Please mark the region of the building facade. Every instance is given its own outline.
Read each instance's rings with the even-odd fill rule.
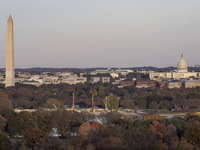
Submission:
[[[200,80],[187,80],[189,81],[185,81],[184,84],[185,88],[189,88],[200,87]]]
[[[177,66],[177,70],[176,71],[168,72],[151,72],[149,73],[149,77],[151,80],[166,79],[171,79],[178,80],[182,79],[189,78],[199,77],[200,73],[198,72],[188,72],[188,70],[186,62],[183,58],[183,54],[181,57],[181,59],[178,64]]]

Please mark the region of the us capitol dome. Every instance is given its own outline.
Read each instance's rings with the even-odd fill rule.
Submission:
[[[200,76],[200,72],[188,72],[188,68],[186,62],[183,58],[183,54],[182,53],[181,59],[178,64],[177,66],[177,70],[176,71],[166,72],[151,72],[149,73],[149,77],[151,80],[168,79],[181,80],[179,79],[193,78],[198,77]]]
[[[184,73],[188,72],[186,61],[183,59],[183,55],[182,53],[181,59],[178,64],[177,68],[177,72]]]

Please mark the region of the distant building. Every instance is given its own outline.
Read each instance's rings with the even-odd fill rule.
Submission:
[[[39,86],[43,83],[38,82],[40,81],[32,80],[24,80],[23,83],[24,84],[32,85]]]
[[[51,76],[47,77],[43,77],[43,83],[46,84],[58,84],[59,80],[59,77]]]
[[[200,80],[186,80],[184,83],[185,88],[191,88],[198,87],[199,86],[200,88]]]
[[[34,75],[30,76],[28,78],[24,78],[24,81],[23,79],[19,80],[17,80],[21,83],[26,84],[40,86],[38,85],[44,84],[44,82],[43,78],[39,75]]]
[[[65,76],[73,75],[73,73],[71,72],[56,72],[55,75],[58,76],[67,77]]]
[[[68,75],[70,76],[66,76],[65,78],[60,79],[61,84],[62,83],[66,83],[70,84],[70,85],[79,83],[83,83],[87,82],[87,77],[84,77],[80,76],[80,77],[73,75]]]
[[[24,84],[36,85],[37,86],[44,84],[56,84],[65,83],[72,84],[83,83],[87,82],[87,77],[79,76],[75,74],[67,72],[58,72],[54,73],[48,72],[44,72],[40,75],[39,73],[38,75],[22,74],[20,73],[16,79],[17,82]]]
[[[125,80],[120,82],[120,86],[124,86],[122,87],[127,86],[135,86],[135,81],[131,80],[132,81],[128,80]]]
[[[149,73],[149,77],[151,80],[166,79],[172,79],[176,80],[188,78],[192,77],[195,78],[193,77],[198,77],[200,74],[199,72],[188,72],[186,61],[183,59],[183,55],[182,55],[177,67],[177,70],[172,72],[151,72]]]
[[[0,74],[0,84],[5,84],[5,75],[1,73]]]
[[[102,83],[110,82],[110,77],[91,77],[90,80],[91,83],[103,82]]]
[[[15,83],[22,83],[24,80],[24,78],[20,77],[15,77]]]
[[[172,81],[167,83],[167,87],[171,89],[176,88],[180,88],[182,84],[181,83],[180,81]]]
[[[136,87],[139,88],[147,88],[151,87],[152,88],[157,87],[157,82],[153,80],[137,80],[136,83]]]
[[[91,77],[90,80],[91,83],[95,83],[100,82],[100,77]]]
[[[109,74],[114,78],[122,76],[126,76],[128,74],[133,72],[133,70],[123,69],[104,69],[100,70],[93,71],[89,74],[93,75],[100,74]]]
[[[101,82],[103,83],[110,82],[110,77],[101,77]]]
[[[119,85],[121,81],[123,81],[127,79],[125,78],[120,78],[111,83],[114,85]]]

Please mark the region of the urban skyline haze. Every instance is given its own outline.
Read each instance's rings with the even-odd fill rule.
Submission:
[[[200,11],[200,1],[198,0],[113,0],[103,0],[99,1],[89,0],[61,0],[57,1],[53,0],[36,0],[32,1],[20,0],[16,1],[12,0],[0,0],[0,68],[5,68],[6,44],[6,25],[9,14],[12,14],[14,25],[14,34],[15,68],[45,67],[75,67],[79,68],[98,67],[127,67],[150,66],[161,67],[176,66],[183,52],[184,58],[189,66],[199,65],[200,45],[200,21],[199,17]]]

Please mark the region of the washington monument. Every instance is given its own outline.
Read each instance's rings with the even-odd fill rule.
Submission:
[[[13,32],[13,21],[11,15],[10,15],[7,21],[7,39],[6,56],[6,80],[5,85],[6,87],[15,86],[14,79],[15,74],[14,71],[14,49]]]

